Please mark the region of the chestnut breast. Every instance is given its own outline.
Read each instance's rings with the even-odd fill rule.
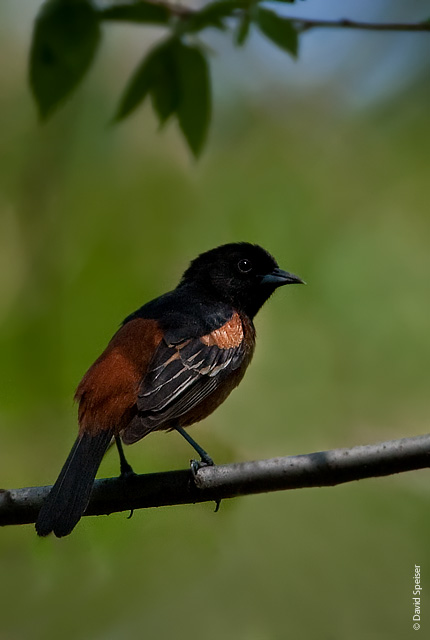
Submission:
[[[128,424],[136,410],[136,401],[139,385],[146,371],[156,349],[162,339],[163,334],[156,320],[140,318],[136,318],[123,325],[113,337],[105,350],[84,375],[75,393],[75,400],[79,402],[78,418],[81,431],[96,433],[105,429],[113,429],[115,433],[119,433]]]

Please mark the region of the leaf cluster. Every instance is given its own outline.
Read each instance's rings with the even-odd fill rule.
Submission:
[[[47,119],[78,85],[92,64],[100,43],[102,27],[105,22],[126,22],[144,25],[163,25],[166,29],[166,35],[153,49],[146,53],[129,80],[119,101],[114,120],[118,121],[124,119],[149,97],[162,126],[171,118],[175,117],[191,151],[198,157],[206,140],[211,114],[211,86],[208,53],[199,40],[199,34],[209,27],[232,33],[234,42],[239,46],[245,44],[253,24],[276,45],[293,56],[297,56],[299,30],[292,20],[280,17],[277,13],[261,6],[258,0],[215,0],[197,11],[181,6],[147,0],[138,0],[99,8],[90,0],[47,0],[42,6],[35,22],[30,53],[30,85],[42,119]]]

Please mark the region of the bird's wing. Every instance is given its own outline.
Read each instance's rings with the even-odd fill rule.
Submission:
[[[151,431],[158,428],[164,423],[174,421],[195,407],[206,398],[234,371],[242,364],[247,354],[243,327],[239,315],[235,313],[230,320],[218,329],[202,337],[185,339],[178,343],[161,341],[139,388],[137,404],[138,414],[123,434],[124,443],[133,443]]]

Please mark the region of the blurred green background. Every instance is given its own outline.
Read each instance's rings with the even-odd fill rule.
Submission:
[[[40,1],[22,2],[21,13],[7,3],[0,8],[0,52],[5,63],[0,73],[1,158],[0,163],[0,486],[7,488],[53,483],[76,435],[76,410],[71,401],[76,384],[127,314],[154,296],[174,286],[191,257],[223,242],[245,240],[260,243],[274,254],[281,266],[302,275],[309,286],[280,290],[257,317],[258,344],[255,359],[242,384],[225,405],[192,432],[218,462],[240,461],[376,442],[428,432],[430,339],[429,88],[412,59],[400,82],[382,48],[414,51],[414,36],[383,36],[379,57],[352,62],[356,48],[374,47],[378,35],[335,35],[344,70],[334,69],[329,35],[309,34],[297,64],[255,40],[245,52],[224,51],[214,58],[215,113],[207,150],[196,164],[172,125],[160,134],[148,105],[118,128],[106,127],[123,84],[143,48],[160,33],[123,28],[106,30],[102,52],[84,85],[47,125],[39,127],[26,83],[26,61],[32,22]],[[423,579],[422,635],[429,627],[429,474],[423,471],[332,488],[284,492],[225,501],[216,516],[211,504],[155,509],[83,520],[69,539],[37,539],[32,525],[0,529],[0,640],[149,638],[267,640],[288,638],[348,639],[398,639],[412,636],[412,597],[414,564],[421,564]],[[138,472],[185,468],[192,452],[178,435],[155,434],[127,451],[130,461]],[[380,60],[398,83],[373,96],[370,84],[363,99],[363,78],[373,76]],[[318,59],[330,67],[322,82],[299,82],[314,70]],[[116,475],[119,466],[112,450],[101,465],[101,476]],[[345,81],[348,55],[352,71]]]

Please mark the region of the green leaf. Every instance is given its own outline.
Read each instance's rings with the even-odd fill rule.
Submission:
[[[180,99],[177,109],[177,114],[180,127],[193,153],[197,157],[201,151],[207,135],[211,112],[211,96],[209,72],[207,60],[199,48],[180,43],[177,50],[176,58],[178,73],[178,83],[180,90]]]
[[[294,57],[297,57],[298,51],[298,33],[294,25],[292,20],[279,17],[276,13],[260,7],[257,12],[257,23],[261,31],[273,42],[278,46],[289,53]]]
[[[157,59],[157,67],[155,71],[151,91],[152,105],[158,116],[161,126],[165,123],[172,114],[176,112],[180,99],[180,88],[178,82],[178,77],[176,59],[176,54],[178,43],[176,40],[172,40],[171,45],[164,48]]]
[[[169,39],[157,46],[147,55],[144,58],[133,74],[121,98],[114,120],[118,121],[123,119],[131,113],[147,96],[156,84],[164,81],[159,78],[164,75],[163,68],[163,62],[166,58],[166,52],[172,45],[172,39]]]
[[[127,4],[119,5],[115,5],[99,10],[99,17],[104,20],[136,22],[134,23],[146,23],[165,24],[170,21],[170,13],[167,7],[151,2],[139,1]]]
[[[100,31],[97,13],[89,1],[85,0],[50,0],[43,5],[37,17],[33,33],[30,55],[30,64],[29,77],[31,89],[37,104],[40,116],[44,118],[48,117],[57,105],[72,92],[79,83],[93,60],[100,38]]]
[[[246,41],[248,37],[250,29],[251,23],[251,13],[249,10],[245,10],[242,15],[239,22],[238,27],[235,38],[235,41],[238,46],[242,46]]]
[[[176,38],[169,38],[147,55],[134,73],[122,97],[115,119],[120,120],[126,117],[150,94],[153,105],[162,125],[173,113],[177,115],[179,125],[194,155],[198,157],[207,134],[210,117],[211,98],[208,65],[205,57],[199,48],[186,45]]]

